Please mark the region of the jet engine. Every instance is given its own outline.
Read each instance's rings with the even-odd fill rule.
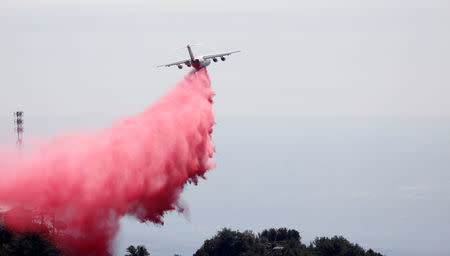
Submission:
[[[221,59],[223,61],[227,60],[226,59],[226,58],[222,56]]]
[[[216,62],[219,60],[217,58],[213,58],[213,61]]]
[[[178,68],[181,69],[184,67],[182,65],[178,65]]]

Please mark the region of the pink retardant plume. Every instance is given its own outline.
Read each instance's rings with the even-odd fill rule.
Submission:
[[[67,255],[109,255],[110,244],[118,230],[120,216],[132,215],[142,221],[150,221],[161,225],[164,213],[171,210],[184,211],[178,204],[179,198],[185,184],[191,182],[197,184],[198,177],[204,177],[205,172],[215,166],[211,158],[215,152],[211,136],[214,119],[212,105],[213,94],[206,68],[189,74],[166,95],[141,114],[119,121],[105,131],[87,134],[72,134],[60,137],[46,144],[15,157],[12,151],[0,151],[0,205],[8,207],[0,218],[5,225],[19,232],[29,231],[46,232],[54,242]]]

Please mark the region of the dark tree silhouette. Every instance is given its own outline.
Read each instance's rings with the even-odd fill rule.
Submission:
[[[251,231],[239,232],[225,228],[220,231],[213,238],[206,240],[200,249],[193,256],[288,256],[383,256],[371,250],[365,251],[360,245],[351,243],[342,237],[325,238],[327,237],[316,238],[308,247],[301,242],[301,237],[298,231],[284,228],[276,229],[272,228],[255,235]]]
[[[318,238],[317,237],[314,241],[310,246],[311,250],[315,251],[317,255],[322,256],[345,256],[349,255],[354,256],[365,256],[366,254],[365,250],[357,244],[353,244],[341,236],[335,236],[331,238],[324,237]]]
[[[129,252],[124,256],[149,256],[150,254],[144,245],[140,245],[136,247],[132,246],[130,246],[127,248],[127,252]]]
[[[13,233],[9,230],[0,225],[0,251],[2,247],[2,245],[9,244],[13,237]]]
[[[0,225],[0,256],[26,256],[30,255],[35,256],[60,256],[62,255],[59,249],[55,248],[50,242],[48,238],[43,235],[32,233],[17,234],[11,231]]]

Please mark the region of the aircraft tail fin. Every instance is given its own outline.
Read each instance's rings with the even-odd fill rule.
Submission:
[[[194,59],[194,55],[191,48],[191,45],[187,45],[187,48],[192,62],[193,60],[194,62],[195,57]]]

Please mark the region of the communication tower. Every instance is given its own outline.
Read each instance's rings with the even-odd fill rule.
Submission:
[[[17,135],[17,141],[16,143],[18,148],[21,149],[23,145],[23,134],[24,130],[23,126],[24,122],[23,118],[24,116],[24,112],[22,111],[17,111],[15,112],[14,113],[15,131]]]

